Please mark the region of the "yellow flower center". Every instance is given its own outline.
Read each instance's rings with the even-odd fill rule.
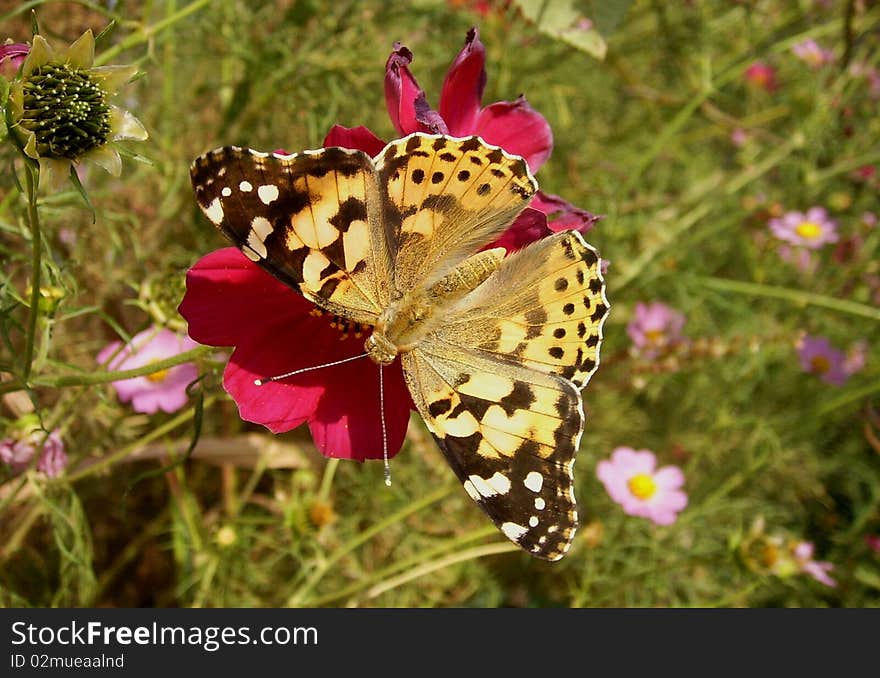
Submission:
[[[822,229],[820,225],[812,221],[802,221],[795,229],[796,233],[801,237],[808,240],[812,240],[820,237],[822,233]]]
[[[830,367],[831,367],[830,362],[826,356],[822,355],[818,355],[811,358],[810,364],[813,372],[819,374],[823,374],[829,371]]]
[[[158,383],[164,381],[167,377],[169,373],[169,369],[163,369],[145,376],[149,381]]]
[[[644,333],[645,337],[649,343],[656,344],[662,344],[665,339],[665,334],[663,330],[657,329],[653,329],[651,330],[646,330]]]
[[[633,495],[642,500],[650,499],[656,491],[657,487],[655,482],[650,475],[642,473],[636,475],[629,479],[628,484],[628,488]]]

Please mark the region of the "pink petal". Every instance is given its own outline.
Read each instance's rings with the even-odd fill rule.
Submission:
[[[477,117],[474,133],[482,137],[488,143],[500,146],[509,153],[521,156],[525,159],[531,171],[535,173],[551,154],[553,143],[552,131],[545,118],[530,106],[521,95],[515,102],[497,102],[483,109]]]
[[[359,126],[351,128],[347,128],[340,125],[333,125],[324,139],[323,147],[339,146],[343,148],[361,150],[365,152],[371,157],[377,156],[385,146],[384,142],[365,126]]]
[[[666,490],[676,490],[682,486],[685,481],[685,477],[681,469],[675,466],[666,466],[657,470],[653,477],[655,482],[659,488]]]
[[[479,39],[478,28],[471,28],[467,34],[464,46],[451,65],[445,77],[440,97],[439,112],[448,127],[450,133],[455,136],[465,136],[474,132],[481,104],[482,97],[487,78],[485,68],[485,48]]]
[[[250,261],[237,248],[229,247],[212,252],[201,259],[188,271],[186,278],[187,290],[178,310],[187,321],[189,335],[199,343],[216,346],[230,346],[238,344],[241,339],[260,331],[262,327],[281,321],[295,325],[299,318],[308,313],[315,307],[297,292],[279,281]]]
[[[529,207],[546,215],[549,229],[553,232],[557,232],[565,230],[575,230],[583,234],[589,232],[602,217],[576,207],[556,195],[548,194],[538,191],[530,202]]]

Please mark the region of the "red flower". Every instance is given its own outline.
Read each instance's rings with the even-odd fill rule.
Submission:
[[[350,327],[316,308],[311,302],[252,263],[235,248],[231,247],[212,252],[198,261],[187,274],[187,292],[178,310],[188,323],[189,336],[201,344],[236,347],[224,372],[223,385],[236,402],[242,419],[264,425],[275,433],[287,431],[307,421],[316,445],[325,456],[357,459],[382,458],[383,450],[379,392],[379,369],[368,357],[257,386],[253,381],[362,354],[364,341],[360,327]],[[399,361],[384,368],[384,404],[389,458],[402,446],[412,405]]]
[[[423,91],[409,69],[414,54],[397,42],[386,64],[385,88],[386,102],[391,119],[397,130],[403,135],[418,131],[459,136],[478,135],[491,144],[500,146],[510,153],[523,157],[534,174],[550,155],[553,147],[552,131],[545,118],[528,104],[522,95],[514,102],[501,101],[482,108],[482,97],[487,78],[485,70],[485,49],[475,27],[467,33],[464,46],[450,66],[443,83],[438,112],[430,107]],[[560,197],[537,192],[530,205],[496,244],[517,249],[551,233],[563,230],[576,230],[586,234],[600,217],[570,205]],[[351,146],[368,152],[364,146]]]

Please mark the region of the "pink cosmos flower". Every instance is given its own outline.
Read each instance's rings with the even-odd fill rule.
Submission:
[[[798,566],[802,572],[811,576],[818,582],[830,587],[837,587],[837,582],[828,574],[833,570],[834,566],[832,563],[824,561],[816,561],[813,559],[814,547],[813,542],[803,541],[796,544],[793,550],[793,555]]]
[[[68,462],[68,458],[63,441],[58,430],[53,431],[47,435],[44,431],[36,428],[30,428],[18,435],[14,434],[0,441],[0,460],[9,465],[13,473],[20,473],[29,467],[34,456],[37,452],[37,447],[42,443],[40,454],[36,469],[49,477],[56,477],[61,474]]]
[[[799,59],[807,64],[813,69],[817,69],[834,61],[834,53],[828,49],[821,48],[815,40],[811,39],[807,39],[793,46],[792,51]]]
[[[807,372],[818,375],[824,382],[837,386],[842,386],[850,375],[846,369],[846,356],[842,351],[835,349],[825,337],[807,335],[802,340],[798,348],[798,354],[802,369]]]
[[[22,63],[25,61],[30,49],[29,45],[22,43],[13,43],[7,40],[6,44],[0,45],[0,75],[9,78],[13,78],[18,72]]]
[[[865,535],[865,541],[866,545],[873,551],[876,553],[880,553],[880,534],[876,535]]]
[[[738,148],[744,146],[747,142],[749,138],[748,133],[744,129],[740,128],[735,128],[730,135],[730,140],[732,144]]]
[[[134,410],[142,413],[153,414],[160,410],[169,413],[179,410],[187,401],[186,387],[199,375],[194,363],[186,363],[148,375],[111,382],[121,401],[131,403]],[[108,370],[124,370],[137,368],[172,357],[196,347],[196,343],[188,337],[174,333],[170,330],[151,327],[135,335],[130,343],[125,345],[118,341],[113,342],[100,351],[96,361],[102,365],[110,361],[106,366]]]
[[[837,222],[829,218],[826,210],[822,207],[812,207],[805,213],[794,211],[787,212],[782,217],[770,219],[768,225],[772,233],[779,239],[785,242],[810,249],[817,249],[829,243],[838,242]]]
[[[660,302],[653,302],[646,304],[640,302],[635,305],[634,316],[627,326],[627,332],[639,353],[650,359],[664,353],[682,341],[682,330],[685,323],[685,315]]]
[[[752,85],[770,92],[777,90],[779,86],[776,77],[776,70],[770,65],[762,61],[756,61],[749,66],[744,73],[747,82]]]
[[[482,107],[482,98],[487,78],[485,67],[486,52],[475,27],[467,33],[464,46],[452,63],[444,79],[437,112],[428,104],[426,96],[409,69],[414,56],[408,48],[396,43],[386,64],[385,87],[386,102],[392,122],[401,135],[419,131],[457,136],[478,135],[488,142],[525,159],[532,172],[536,173],[552,152],[553,140],[551,128],[545,118],[528,104],[523,96],[512,102],[502,101]],[[586,234],[601,217],[573,206],[560,197],[538,191],[530,204],[509,229],[509,239],[499,245],[519,247],[561,230],[576,230]]]
[[[623,508],[624,512],[630,515],[647,518],[659,525],[669,525],[676,521],[678,512],[684,509],[688,502],[686,493],[680,489],[684,483],[684,475],[680,468],[671,465],[656,469],[657,460],[655,454],[648,450],[634,450],[628,447],[618,447],[612,453],[611,459],[602,461],[597,465],[597,476],[604,485],[610,497]]]
[[[187,290],[178,312],[187,320],[189,335],[199,343],[216,346],[236,346],[224,372],[223,386],[236,402],[242,419],[263,425],[278,434],[307,422],[316,446],[326,456],[363,460],[383,457],[378,366],[367,358],[256,385],[254,381],[363,354],[364,330],[321,311],[298,293],[258,267],[233,247],[217,250],[200,259],[186,275]],[[391,457],[402,447],[412,405],[399,360],[384,368],[383,377],[388,452]]]

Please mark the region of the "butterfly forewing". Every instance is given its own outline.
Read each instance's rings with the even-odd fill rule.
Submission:
[[[385,216],[395,240],[395,288],[403,292],[440,278],[463,260],[499,236],[529,202],[538,187],[523,159],[506,153],[500,148],[488,145],[477,137],[459,139],[440,135],[415,134],[389,144],[374,160],[386,195]]]
[[[363,152],[332,148],[286,156],[264,153],[237,147],[223,147],[196,158],[191,168],[191,177],[199,205],[210,220],[251,260],[325,309],[358,322],[373,323],[387,302],[390,293],[391,267],[390,250],[385,238],[377,180],[371,159]]]

